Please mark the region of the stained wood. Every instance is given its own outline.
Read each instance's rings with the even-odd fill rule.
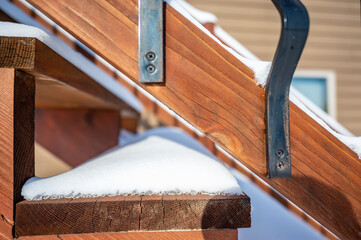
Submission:
[[[34,168],[34,133],[35,91],[35,83],[34,76],[18,70],[15,71],[14,88],[14,154],[14,204],[22,200],[21,189],[26,180],[34,176],[35,169]]]
[[[57,107],[78,108],[85,107],[89,108],[112,109],[124,109],[130,111],[135,111],[131,107],[110,92],[98,83],[40,41],[34,38],[16,37],[0,37],[0,68],[12,68],[21,69],[35,76],[37,88],[36,101],[36,105],[40,107]]]
[[[230,240],[238,240],[238,230],[234,229],[227,229],[225,230],[203,230],[181,231],[163,231],[141,232],[130,232],[108,233],[86,234],[76,234],[43,236],[23,237],[17,238],[20,240],[60,240],[58,239],[67,240],[75,240],[73,239],[82,240],[92,239],[111,240],[117,239],[122,240],[135,240],[133,239],[142,240],[221,240],[225,239]]]
[[[336,72],[337,120],[353,133],[359,136],[361,135],[361,124],[359,119],[351,119],[343,117],[348,113],[347,108],[352,110],[354,116],[361,116],[361,108],[358,103],[361,103],[361,89],[357,89],[361,84],[359,80],[361,75],[361,55],[360,6],[360,1],[356,0],[346,1],[326,1],[304,0],[302,2],[308,10],[312,26],[307,40],[307,44],[299,64],[299,69],[329,69]],[[218,18],[221,26],[250,50],[262,59],[268,60],[272,60],[279,38],[280,25],[278,14],[271,1],[238,0],[225,0],[221,1],[213,0],[191,0],[188,2],[202,10],[209,11],[215,14]],[[347,85],[351,85],[354,89],[355,95],[350,96],[351,92],[341,87]],[[352,101],[346,103],[347,99],[352,99]]]
[[[341,238],[359,239],[361,212],[361,162],[353,152],[292,103],[290,107],[293,179],[266,179],[264,105],[264,89],[256,85],[252,71],[168,5],[166,5],[165,16],[165,43],[166,67],[165,74],[166,86],[142,86],[150,93],[202,131],[281,193]],[[132,79],[137,83],[137,1],[122,0],[113,5],[107,1],[59,1],[31,0],[35,5],[58,23]]]
[[[86,233],[129,231],[181,230],[196,229],[214,229],[250,227],[250,199],[244,195],[235,196],[185,195],[164,195],[142,196],[136,195],[134,196],[122,196],[97,198],[61,199],[34,201],[24,201],[17,204],[16,211],[16,215],[15,232],[17,236]]]
[[[34,100],[35,90],[34,77],[26,73],[12,69],[0,69],[0,164],[0,213],[1,217],[0,222],[0,235],[2,239],[12,239],[12,230],[14,223],[14,207],[16,202],[22,200],[21,193],[21,188],[25,181],[34,175]]]
[[[3,239],[8,239],[12,238],[12,228],[14,224],[13,209],[14,189],[13,191],[14,175],[14,169],[13,167],[14,155],[14,85],[15,71],[12,69],[0,69],[0,126],[0,184],[0,237]]]
[[[56,156],[71,166],[74,167],[104,152],[109,149],[118,145],[118,142],[121,120],[119,111],[113,110],[83,109],[49,109],[37,108],[35,118],[36,122],[35,133],[35,137],[36,141]]]

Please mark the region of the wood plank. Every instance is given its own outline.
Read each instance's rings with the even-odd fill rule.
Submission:
[[[14,163],[14,204],[22,200],[21,191],[22,187],[26,180],[34,176],[35,169],[34,168],[34,130],[35,100],[35,83],[34,76],[19,70],[15,70],[14,91]]]
[[[227,229],[225,230],[203,230],[181,231],[163,231],[141,232],[130,232],[108,233],[84,234],[75,234],[59,235],[55,236],[53,235],[43,236],[21,237],[17,238],[20,240],[60,240],[58,239],[67,240],[86,240],[90,239],[111,240],[117,239],[120,240],[178,240],[219,240],[223,239],[232,240],[238,240],[238,231],[235,229]]]
[[[37,106],[42,107],[57,107],[78,108],[85,107],[89,108],[112,109],[124,109],[130,111],[135,111],[131,107],[106,89],[98,83],[40,41],[34,38],[14,37],[0,37],[0,67],[3,68],[12,68],[21,69],[35,76],[37,88],[36,101]]]
[[[14,207],[16,202],[22,200],[21,193],[22,186],[26,180],[34,175],[34,100],[35,90],[34,77],[24,72],[12,69],[0,69],[0,84],[1,88],[0,97],[0,217],[0,233],[1,239],[11,239],[14,222]]]
[[[49,109],[37,108],[35,116],[36,127],[35,128],[35,137],[36,141],[56,156],[71,166],[74,167],[104,152],[109,149],[118,145],[118,142],[121,120],[119,111],[115,110],[81,109]]]
[[[341,238],[359,239],[361,212],[361,162],[351,150],[292,103],[290,106],[293,179],[267,179],[265,162],[264,90],[255,84],[252,71],[167,4],[165,14],[165,24],[166,86],[142,86],[154,96],[203,132],[281,193]],[[90,2],[80,1],[31,0],[35,5],[59,24],[137,83],[137,1],[122,0],[113,6],[106,1],[100,0]],[[125,12],[122,8],[133,6],[133,10]],[[86,4],[87,8],[82,7]]]
[[[13,206],[14,192],[13,188],[14,176],[13,162],[14,150],[14,85],[15,71],[12,69],[0,69],[0,90],[1,88],[0,97],[0,218],[0,239],[12,239],[12,230],[14,223],[13,210],[14,210]]]
[[[17,204],[16,209],[16,217],[15,230],[16,236],[42,235],[61,234],[84,233],[93,233],[127,231],[183,230],[196,229],[214,229],[250,227],[250,199],[244,195],[231,195],[227,196],[215,195],[163,195],[143,196],[136,195],[132,196],[123,196],[92,198],[66,199],[58,199],[35,201],[23,201]]]

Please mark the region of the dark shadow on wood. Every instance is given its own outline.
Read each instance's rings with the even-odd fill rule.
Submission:
[[[217,200],[219,196],[215,196],[214,198],[209,200],[204,210],[202,220],[202,229],[233,229],[237,231],[237,228],[247,228],[251,227],[251,207],[250,198],[242,198],[242,201],[237,200],[237,198],[226,198],[222,201]],[[215,236],[210,234],[207,232],[203,232],[203,238],[206,240],[214,240]],[[238,234],[232,235],[232,239],[237,239]],[[214,221],[215,218],[218,221]]]
[[[330,222],[336,222],[340,227],[341,232],[343,236],[348,236],[348,239],[361,239],[361,218],[357,218],[357,217],[350,201],[338,190],[330,184],[326,184],[319,181],[313,178],[298,177],[294,177],[290,180],[284,180],[287,181],[292,181],[295,183],[300,182],[304,182],[303,186],[307,188],[307,190],[320,194],[311,197],[315,200],[311,202],[308,198],[304,200],[309,202],[302,202],[306,206],[313,206],[313,211],[316,211]],[[326,199],[327,207],[322,205],[318,204],[317,199],[319,198]],[[341,236],[334,231],[334,229],[328,229],[336,235]],[[320,222],[324,226],[327,224]],[[302,208],[304,206],[298,206]]]

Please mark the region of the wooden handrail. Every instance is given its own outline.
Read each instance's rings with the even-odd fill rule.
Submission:
[[[281,193],[341,238],[359,238],[361,213],[360,194],[361,196],[361,163],[358,159],[357,155],[295,105],[290,103],[290,113],[293,175],[293,179],[266,179],[265,153],[264,92],[253,80],[253,72],[226,50],[170,6],[166,4],[165,17],[165,53],[166,57],[165,66],[166,86],[143,86],[147,91],[202,131]],[[38,8],[129,77],[136,82],[138,77],[137,47],[137,0],[121,0],[111,4],[106,0],[81,1],[30,0]]]

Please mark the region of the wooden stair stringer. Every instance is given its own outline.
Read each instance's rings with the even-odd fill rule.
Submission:
[[[141,86],[147,91],[208,136],[277,190],[341,238],[358,238],[360,230],[361,208],[360,200],[361,192],[361,163],[356,154],[291,102],[290,111],[293,179],[267,179],[265,161],[264,90],[254,82],[253,72],[235,57],[170,6],[165,3],[165,74],[166,84],[162,86]],[[80,1],[30,0],[34,5],[47,15],[135,82],[138,78],[137,15],[137,0],[121,0],[113,5],[106,1]]]

